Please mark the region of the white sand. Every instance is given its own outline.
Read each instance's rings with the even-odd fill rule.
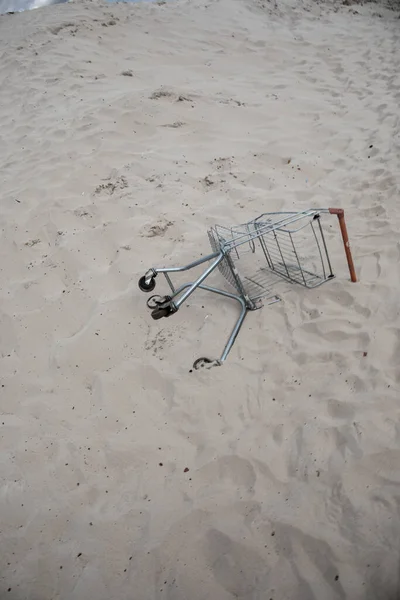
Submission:
[[[226,600],[235,598],[258,600],[392,600],[399,591],[400,379],[400,219],[399,186],[400,23],[398,14],[374,4],[353,7],[297,1],[221,0],[194,0],[161,5],[106,5],[87,2],[57,6],[0,18],[1,310],[1,598],[41,600]],[[333,242],[332,257],[337,279],[312,292],[295,285],[281,303],[250,314],[224,367],[188,373],[194,358],[204,355],[218,356],[238,307],[199,292],[172,318],[153,322],[136,281],[149,267],[190,261],[209,249],[206,232],[209,225],[240,223],[265,211],[334,205],[345,208],[360,284],[350,284],[342,247]],[[160,89],[172,95],[151,98]]]

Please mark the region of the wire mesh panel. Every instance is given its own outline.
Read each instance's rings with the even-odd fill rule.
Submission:
[[[282,276],[294,282],[309,288],[316,287],[333,276],[325,239],[319,214],[312,218],[306,217],[301,221],[296,223],[297,227],[294,229],[287,225],[265,233],[258,238],[269,268]]]
[[[218,269],[228,282],[234,287],[238,289],[231,266],[225,256],[223,261],[218,265]],[[221,240],[219,240],[213,229],[208,231],[208,235],[211,247],[214,252],[221,252]]]
[[[316,287],[333,276],[320,216],[316,211],[308,211],[304,213],[273,213],[262,215],[253,221],[231,228],[217,226],[209,232],[210,243],[214,251],[222,250],[225,254],[225,259],[219,264],[219,269],[229,283],[251,300],[255,300],[272,293],[276,293],[276,285],[283,279],[291,283],[297,283],[309,288]]]

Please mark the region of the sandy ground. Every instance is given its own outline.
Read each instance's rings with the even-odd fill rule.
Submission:
[[[347,6],[298,1],[196,0],[156,5],[106,5],[87,2],[57,6],[0,18],[1,309],[0,318],[1,391],[1,597],[13,600],[189,600],[337,600],[391,600],[399,597],[400,525],[400,305],[399,104],[400,14],[374,4]],[[149,267],[185,263],[209,251],[206,230],[211,224],[238,224],[263,212],[333,205],[345,208],[360,284],[350,283],[335,219],[329,234],[336,279],[311,292],[295,285],[279,304],[250,313],[225,366],[189,373],[197,356],[218,356],[238,308],[229,302],[199,293],[171,319],[152,321],[136,281]]]

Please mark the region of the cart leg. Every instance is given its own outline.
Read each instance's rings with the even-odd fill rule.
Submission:
[[[220,358],[221,359],[215,360],[211,360],[207,358],[203,357],[196,360],[193,365],[193,368],[197,370],[201,367],[209,368],[213,366],[220,366],[223,364],[231,350],[234,343],[242,325],[248,310],[245,304],[243,302],[242,307],[240,314],[230,335]],[[213,289],[208,291],[214,291]]]
[[[155,287],[155,279],[159,273],[164,274],[173,293],[175,290],[174,286],[169,276],[170,273],[174,273],[183,272],[191,269],[215,258],[221,256],[221,252],[215,252],[181,267],[157,268],[150,268],[139,280],[138,284],[141,291],[148,292],[152,291]]]
[[[182,304],[197,288],[201,287],[201,283],[205,280],[224,258],[224,254],[220,252],[217,257],[195,282],[187,284],[174,291],[172,297],[165,297],[163,301],[157,303],[157,307],[153,309],[151,314],[153,319],[157,320],[164,317],[168,317],[177,312],[179,308]],[[211,257],[207,257],[196,262],[196,265],[215,257],[214,253]],[[172,271],[169,269],[156,270],[157,273],[163,272],[164,274]],[[187,290],[179,297],[179,295],[185,288]],[[187,270],[187,266],[186,269],[180,269],[181,270]],[[174,268],[174,272],[178,270]],[[178,297],[176,301],[174,299]]]
[[[241,327],[247,313],[247,308],[243,302],[241,312],[227,342],[223,352],[220,359],[220,363],[223,363],[226,359],[233,345]]]
[[[238,295],[216,288],[200,284],[197,287],[204,290],[226,297],[236,300],[241,306],[241,311],[234,326],[219,360],[212,360],[203,357],[196,360],[193,366],[196,370],[201,366],[207,365],[212,366],[222,365],[226,359],[234,343],[242,325],[249,308],[246,303],[245,299]],[[194,285],[189,283],[183,285],[175,291],[175,295],[179,294],[186,288],[192,289],[190,288]]]
[[[193,282],[183,295],[174,303],[175,310],[177,310],[188,297],[194,292],[196,288],[200,287],[201,283],[205,280],[218,265],[224,258],[224,254],[220,253],[216,259],[204,272],[195,282]]]

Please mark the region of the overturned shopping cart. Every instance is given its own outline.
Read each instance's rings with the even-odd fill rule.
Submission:
[[[334,277],[323,228],[322,220],[325,215],[337,215],[344,245],[351,281],[357,281],[350,249],[343,209],[312,209],[300,212],[265,213],[255,219],[244,224],[228,228],[218,225],[210,229],[208,233],[212,253],[184,266],[163,268],[150,268],[139,281],[139,288],[146,293],[155,289],[157,275],[163,273],[171,290],[169,295],[162,296],[154,295],[148,299],[147,304],[152,311],[151,316],[156,320],[173,315],[196,289],[202,289],[237,301],[242,308],[220,358],[213,361],[205,358],[199,359],[194,363],[195,369],[208,363],[221,365],[227,357],[248,311],[260,308],[263,304],[263,300],[269,304],[279,301],[279,296],[274,293],[275,285],[277,279],[311,288],[319,286]],[[211,262],[204,272],[194,281],[175,287],[169,274],[188,271],[206,262]],[[217,267],[235,292],[204,284],[206,280]]]

